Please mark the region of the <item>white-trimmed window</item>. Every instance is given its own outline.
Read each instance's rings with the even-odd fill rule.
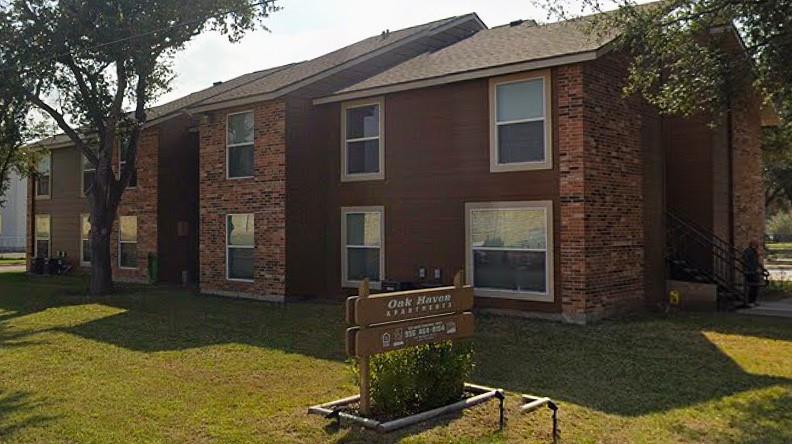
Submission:
[[[40,214],[35,216],[35,229],[34,256],[37,258],[49,258],[51,247],[51,219],[49,214]]]
[[[228,214],[226,224],[226,257],[227,279],[232,280],[249,282],[254,280],[255,246],[255,218],[254,214]]]
[[[96,173],[96,169],[94,165],[83,155],[81,155],[81,169],[82,173],[81,178],[81,192],[82,196],[87,196],[91,190],[93,186],[94,180]]]
[[[551,84],[549,70],[494,79],[490,81],[490,156],[491,172],[497,172],[542,169],[552,169]]]
[[[137,216],[119,216],[119,267],[126,269],[136,269],[138,265],[137,243],[138,237],[138,233]]]
[[[552,202],[548,201],[532,202],[512,202],[470,203],[466,204],[467,258],[468,281],[475,287],[475,295],[481,296],[549,302],[553,302],[552,213]]]
[[[231,179],[248,178],[255,176],[254,159],[254,141],[255,137],[254,118],[254,111],[246,111],[227,115],[227,127],[226,128],[227,136],[227,178]]]
[[[341,159],[341,181],[375,180],[384,178],[384,102],[382,98],[358,101],[343,104],[341,120],[342,136]]]
[[[126,164],[126,157],[128,149],[129,140],[129,136],[124,136],[119,138],[119,163],[118,176],[120,179],[123,169]],[[127,189],[133,189],[137,187],[138,183],[137,168],[135,168],[132,172],[128,185]]]
[[[51,153],[47,153],[40,158],[36,166],[35,187],[35,198],[51,198]]]
[[[89,266],[91,263],[92,254],[90,236],[91,228],[90,219],[90,215],[86,214],[80,214],[80,238],[81,242],[80,247],[80,264],[83,266]]]
[[[342,266],[342,287],[356,287],[367,277],[372,288],[379,289],[384,275],[384,206],[372,206],[370,207],[344,207],[341,212]]]

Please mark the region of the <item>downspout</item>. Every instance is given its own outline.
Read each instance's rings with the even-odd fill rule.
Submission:
[[[735,219],[734,214],[734,188],[733,150],[734,146],[733,141],[733,115],[731,103],[731,98],[729,98],[727,105],[728,107],[726,119],[727,133],[727,148],[728,154],[727,158],[728,164],[728,186],[729,194],[728,198],[729,206],[729,242],[732,247],[735,247],[734,238],[734,223]]]

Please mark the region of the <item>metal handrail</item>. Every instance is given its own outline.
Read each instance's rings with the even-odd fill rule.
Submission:
[[[669,255],[681,260],[690,265],[696,267],[696,271],[735,295],[742,295],[746,281],[747,267],[741,253],[729,243],[711,232],[683,218],[671,211],[667,211],[667,249]],[[695,264],[694,255],[685,254],[688,247],[690,241],[712,253],[706,256],[712,259],[710,264]],[[760,276],[759,286],[767,286],[769,273],[760,263],[758,271]]]

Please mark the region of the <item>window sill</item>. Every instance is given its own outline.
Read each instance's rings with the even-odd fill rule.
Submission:
[[[51,196],[49,195],[37,195],[36,197],[35,195],[35,200],[50,200],[51,198]]]
[[[121,270],[132,270],[137,271],[138,269],[138,267],[129,267],[119,266],[118,269]]]
[[[504,163],[491,163],[490,168],[490,173],[509,172],[526,171],[549,170],[553,170],[552,161],[548,160],[549,161],[535,162],[526,162]]]
[[[244,279],[230,278],[226,278],[226,280],[230,282],[249,283],[255,283],[255,280],[251,279]]]
[[[341,182],[352,182],[371,181],[384,180],[384,173],[362,173],[360,174],[347,174],[341,176]]]
[[[256,176],[241,176],[239,177],[226,177],[226,180],[230,180],[233,181],[238,180],[242,180],[255,179]]]
[[[474,288],[474,293],[475,297],[483,297],[495,299],[500,299],[519,300],[533,302],[554,303],[554,295],[551,293],[523,292],[504,290],[490,289]]]

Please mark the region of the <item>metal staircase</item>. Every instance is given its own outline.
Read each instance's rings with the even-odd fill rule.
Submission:
[[[734,248],[731,244],[705,229],[671,211],[666,211],[666,260],[669,265],[670,278],[674,279],[714,284],[718,290],[718,308],[724,310],[729,310],[745,303],[745,278],[746,268],[741,252]],[[760,265],[758,285],[763,287],[768,284],[769,273]]]

